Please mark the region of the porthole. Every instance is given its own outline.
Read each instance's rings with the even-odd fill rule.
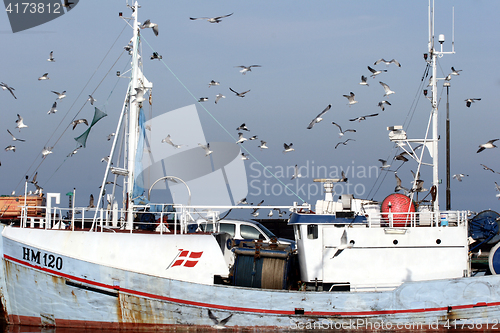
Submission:
[[[398,244],[398,240],[393,240],[393,244],[396,245]]]
[[[437,239],[436,242],[436,244],[441,244],[441,240],[439,239]]]

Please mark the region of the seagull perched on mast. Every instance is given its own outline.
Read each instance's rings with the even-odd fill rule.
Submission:
[[[141,25],[141,29],[150,28],[152,28],[153,32],[154,32],[155,36],[158,36],[159,32],[158,28],[158,24],[154,23],[153,23],[148,19]]]
[[[198,20],[203,19],[201,20],[206,20],[211,23],[218,23],[224,18],[228,17],[234,14],[232,13],[230,14],[221,16],[213,17],[200,17],[196,18],[190,17],[190,20]]]
[[[330,110],[331,106],[331,104],[330,104],[319,114],[313,119],[307,127],[307,129],[312,129],[315,124],[318,123],[323,120],[322,116],[328,111]]]
[[[259,65],[254,65],[246,66],[240,65],[242,66],[235,66],[235,68],[243,68],[240,71],[243,75],[247,74],[245,73],[251,71],[251,68],[254,67],[262,67]]]
[[[0,86],[3,90],[8,90],[12,95],[16,100],[18,98],[15,96],[13,91],[15,90],[14,88],[9,86],[3,82],[2,83],[1,81]]]
[[[493,139],[491,140],[490,140],[486,143],[480,145],[478,151],[477,149],[477,153],[478,153],[486,149],[494,148],[498,147],[492,143],[500,139]]]

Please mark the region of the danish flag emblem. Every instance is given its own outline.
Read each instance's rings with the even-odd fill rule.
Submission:
[[[174,260],[170,267],[180,266],[189,267],[195,267],[203,253],[203,251],[199,252],[195,252],[187,250],[183,250],[181,249],[179,254],[178,255]]]

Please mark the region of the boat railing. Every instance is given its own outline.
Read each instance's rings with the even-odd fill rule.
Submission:
[[[134,206],[134,221],[130,222],[126,221],[127,210],[120,210],[116,205],[112,209],[81,207],[67,208],[43,206],[29,206],[30,209],[36,208],[44,212],[40,215],[31,216],[26,213],[27,207],[21,206],[20,227],[24,228],[80,230],[88,230],[99,232],[105,232],[123,230],[131,232],[137,232],[152,231],[162,233],[184,234],[189,233],[188,225],[193,224],[200,224],[204,222],[213,225],[213,231],[218,230],[218,221],[222,212],[232,209],[256,209],[257,207],[248,205],[242,206],[190,206],[171,204],[147,204],[149,205]],[[258,209],[277,209],[294,211],[300,209],[309,209],[310,207],[293,205],[295,206],[259,206]]]
[[[467,211],[443,211],[439,212],[425,211],[419,212],[383,212],[379,214],[369,214],[366,216],[369,227],[384,227],[389,228],[412,227],[448,227],[465,226],[467,223],[469,212]]]

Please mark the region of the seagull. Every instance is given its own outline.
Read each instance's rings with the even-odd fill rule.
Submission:
[[[49,55],[49,58],[46,60],[50,62],[55,62],[55,60],[53,56],[53,51],[51,51]]]
[[[73,2],[69,2],[69,0],[64,0],[62,6],[67,8],[70,9],[71,9],[71,5],[75,4]]]
[[[478,101],[482,99],[480,98],[469,98],[465,100],[467,108],[468,107],[470,107],[472,103],[473,103],[477,100]]]
[[[66,97],[66,91],[61,92],[61,93],[54,91],[51,92],[56,93],[54,94],[58,95],[57,100],[58,100],[62,99]]]
[[[453,74],[448,74],[445,78],[444,80],[447,81],[451,81],[452,76],[451,75]]]
[[[390,164],[387,164],[387,161],[382,159],[378,159],[378,162],[379,160],[382,164],[381,169],[386,169],[390,167]]]
[[[336,247],[337,249],[337,250],[331,259],[335,258],[336,257],[342,253],[344,249],[351,248],[353,247],[354,243],[354,242],[352,239],[348,244],[347,241],[347,234],[345,229],[344,229],[341,239],[340,245]]]
[[[209,317],[214,323],[215,325],[212,327],[218,329],[223,329],[233,314],[230,314],[229,316],[222,320],[220,320],[212,313],[210,309],[208,309],[208,313]]]
[[[379,63],[383,62],[387,65],[390,65],[392,63],[396,64],[399,67],[401,67],[400,63],[397,60],[393,59],[392,59],[389,61],[386,60],[382,58],[378,60],[374,63],[374,65],[378,65]]]
[[[15,127],[19,129],[19,133],[22,128],[29,127],[23,123],[23,119],[18,113],[17,115],[18,119],[16,121],[17,126]]]
[[[80,119],[76,120],[75,119],[72,123],[71,121],[71,125],[73,125],[73,130],[75,129],[78,124],[82,124],[83,123],[88,126],[88,121],[85,119]]]
[[[241,159],[243,160],[247,160],[250,158],[248,156],[243,153],[241,153]]]
[[[409,194],[410,190],[404,187],[402,187],[402,183],[401,179],[397,176],[397,172],[394,172],[397,184],[394,190],[395,192],[399,192],[402,188],[407,194],[408,192]]]
[[[96,207],[94,205],[94,198],[92,194],[90,194],[89,203],[88,207],[86,208],[92,208]]]
[[[460,173],[462,174],[457,174],[453,175],[453,178],[459,180],[457,181],[462,182],[462,178],[466,177],[464,176],[469,176],[464,174]]]
[[[238,143],[242,143],[248,139],[243,137],[243,133],[239,132],[238,134],[239,136],[238,140],[236,141],[237,145]]]
[[[148,19],[142,24],[140,28],[143,29],[148,28],[152,28],[153,31],[156,37],[159,33],[158,26],[156,23],[149,22],[151,21]]]
[[[18,141],[25,142],[25,140],[16,138],[10,131],[8,128],[7,131],[12,137],[13,141]]]
[[[208,100],[208,97],[203,97],[199,98],[198,102],[204,102]]]
[[[495,181],[496,190],[500,192],[500,187]],[[500,193],[495,196],[498,197],[500,201]]]
[[[51,78],[48,77],[48,73],[43,74],[40,78],[39,76],[38,80],[47,80]]]
[[[107,141],[110,141],[113,136],[115,136],[115,135],[114,131],[113,133],[110,133],[107,137]]]
[[[194,18],[190,17],[190,20],[199,20],[201,19],[206,20],[211,23],[219,23],[222,19],[223,18],[228,17],[234,14],[232,13],[230,14],[221,16],[213,17],[204,17]]]
[[[252,213],[251,214],[255,217],[259,215],[258,210],[260,208],[254,208]],[[262,200],[255,206],[261,206],[263,204],[264,200]]]
[[[370,76],[374,78],[377,75],[381,74],[383,72],[387,72],[387,70],[376,70],[372,68],[369,66],[367,66],[368,70],[373,73],[372,74],[372,75]]]
[[[94,99],[92,95],[89,95],[89,98],[86,100],[90,101],[91,105],[93,105],[96,100],[97,99]]]
[[[216,105],[221,98],[225,98],[225,96],[220,93],[218,94],[217,94],[215,99],[215,103]]]
[[[284,148],[283,153],[287,153],[288,152],[294,151],[294,148],[292,148],[293,144],[293,143],[288,144],[284,143]]]
[[[56,106],[57,108],[57,102],[54,102],[51,109],[49,110],[47,114],[56,113],[57,111]]]
[[[363,85],[369,86],[369,84],[367,82],[367,76],[366,78],[363,74],[361,77],[361,82],[358,84]]]
[[[297,163],[294,168],[294,173],[291,178],[291,180],[295,179],[296,178],[301,178],[302,176],[299,171]]]
[[[37,172],[35,172],[35,174],[33,176],[32,180],[29,182],[36,186],[38,184],[37,181]]]
[[[381,111],[385,111],[385,109],[384,104],[391,105],[391,103],[385,100],[384,100],[380,102],[379,101],[378,106],[383,110]]]
[[[172,142],[170,134],[168,134],[166,138],[162,139],[161,143],[167,143],[171,145],[175,148],[177,148],[177,149],[181,147],[183,145],[179,145],[175,144]]]
[[[243,124],[242,124],[237,128],[236,129],[237,131],[246,130],[244,131],[249,131],[249,130],[246,126],[244,122]]]
[[[9,86],[3,82],[2,83],[1,81],[0,86],[3,90],[8,90],[12,95],[16,100],[17,98],[14,93],[13,91],[15,90],[14,88]]]
[[[44,158],[48,155],[52,153],[52,151],[53,147],[44,147],[44,149],[42,151],[42,158]]]
[[[135,96],[136,98],[131,102],[134,103],[140,103],[144,101],[145,101],[144,95],[146,91],[142,88],[135,88],[136,92],[136,94],[130,96]]]
[[[350,92],[350,95],[344,95],[342,96],[347,98],[349,102],[348,104],[349,106],[355,104],[359,102],[357,101],[355,101],[355,94],[352,92]]]
[[[209,156],[213,151],[210,150],[210,147],[208,142],[206,145],[203,145],[199,143],[198,144],[201,148],[205,150],[205,156]]]
[[[403,161],[403,163],[408,161],[408,157],[407,159],[404,155],[405,155],[409,154],[405,151],[404,151],[398,155],[396,155],[394,159],[398,160]]]
[[[248,72],[252,70],[250,69],[253,67],[262,67],[259,65],[252,65],[248,66],[235,66],[235,68],[243,68],[239,71],[244,75],[245,75],[247,71]]]
[[[16,149],[16,147],[12,145],[10,145],[6,147],[5,150],[6,151],[12,150],[14,153]]]
[[[348,178],[346,176],[344,171],[342,171],[341,174],[342,178],[338,181],[341,182],[347,182],[348,180]]]
[[[267,142],[262,140],[261,141],[261,145],[257,146],[262,150],[263,149],[268,149],[267,144]]]
[[[490,171],[494,173],[499,173],[497,172],[483,164],[479,164],[484,167],[482,168],[485,170],[486,170]]]
[[[251,137],[250,136],[249,140],[257,140],[258,139],[257,135],[255,135]]]
[[[359,121],[359,122],[363,120],[366,120],[367,117],[371,117],[376,116],[379,114],[377,113],[375,114],[368,115],[357,117],[358,118],[349,119],[349,121]]]
[[[242,199],[237,202],[236,205],[241,204],[248,204],[246,197]]]
[[[412,188],[410,192],[423,192],[428,191],[427,189],[423,188],[423,185],[424,181],[419,179],[417,180],[416,181],[415,188]]]
[[[220,85],[220,83],[215,81],[216,80],[211,80],[211,81],[208,86],[210,88],[212,86],[216,86]]]
[[[246,92],[239,93],[235,91],[231,88],[229,86],[229,88],[232,92],[236,94],[236,96],[241,97],[245,97],[245,94],[249,92],[251,90],[244,91]]]
[[[452,65],[451,70],[452,70],[451,75],[459,75],[459,72],[463,71],[461,70],[455,70],[453,66]]]
[[[339,131],[340,131],[339,136],[340,137],[345,136],[343,135],[347,132],[356,132],[356,130],[354,129],[347,129],[344,131],[342,131],[342,129],[340,125],[334,122],[332,122],[332,124],[338,127]]]
[[[74,149],[71,153],[66,156],[69,157],[70,157],[77,153],[79,149],[83,147],[83,146],[80,145],[80,146]]]
[[[383,87],[385,91],[384,97],[385,96],[387,96],[395,93],[396,92],[392,91],[388,85],[380,81],[379,82]]]
[[[485,143],[480,145],[478,151],[477,149],[477,153],[478,153],[486,149],[498,147],[493,144],[493,143],[500,139],[493,139]]]
[[[158,59],[158,60],[162,59],[162,56],[157,53],[158,52],[153,52],[152,56],[150,58],[151,60]]]
[[[268,214],[267,216],[270,217],[274,216],[273,215],[273,210],[271,209]]]
[[[320,113],[313,119],[307,127],[307,129],[312,129],[315,124],[318,123],[323,120],[322,116],[328,111],[330,110],[331,106],[331,104],[330,104]]]
[[[103,157],[101,160],[101,162],[105,162],[108,163],[109,161],[109,156],[105,156],[107,157]]]
[[[336,150],[337,148],[340,144],[346,145],[348,141],[352,140],[353,141],[357,141],[353,139],[348,139],[342,142],[338,142],[335,147]]]

